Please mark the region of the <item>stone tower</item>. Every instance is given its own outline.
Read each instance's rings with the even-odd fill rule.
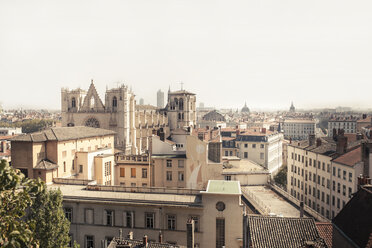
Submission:
[[[180,128],[187,127],[192,127],[196,125],[196,95],[185,90],[181,89],[182,90],[171,92],[169,89],[168,94],[168,100],[166,108],[167,112],[170,131]]]

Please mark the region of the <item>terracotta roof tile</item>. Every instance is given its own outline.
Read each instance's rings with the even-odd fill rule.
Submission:
[[[356,164],[361,161],[361,157],[362,151],[360,146],[340,156],[333,160],[333,162],[335,162],[350,166],[352,166],[352,167]]]
[[[316,226],[318,230],[320,237],[324,239],[328,247],[333,247],[332,245],[333,231],[333,227],[332,223],[316,223]]]

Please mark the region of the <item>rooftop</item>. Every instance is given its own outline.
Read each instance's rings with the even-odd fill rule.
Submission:
[[[181,206],[188,207],[201,207],[201,201],[199,196],[195,193],[196,191],[184,189],[179,189],[169,190],[164,188],[136,187],[107,186],[95,185],[91,185],[85,186],[81,185],[59,184],[54,184],[48,187],[55,188],[60,188],[65,200],[71,200],[87,202],[91,201],[100,202],[125,203],[136,205],[150,204],[155,205]]]
[[[215,194],[230,194],[232,195],[237,194],[241,194],[240,184],[239,181],[233,181],[215,180],[209,180],[208,184],[207,189],[204,193]]]
[[[265,173],[269,174],[269,173],[265,168],[258,164],[250,160],[229,160],[223,164],[224,166],[222,174],[226,175],[227,174],[248,174],[261,173]]]
[[[99,137],[113,135],[116,133],[113,131],[104,129],[88,127],[84,126],[76,126],[74,127],[53,127],[39,132],[35,132],[30,134],[26,134],[20,135],[9,140],[13,141],[32,142],[56,141],[63,141],[67,140],[80,139],[94,137]]]
[[[279,248],[298,247],[306,247],[306,245],[314,245],[310,247],[327,247],[324,241],[320,236],[318,232],[313,219],[311,218],[289,218],[253,215],[248,215],[248,238],[250,243],[250,247],[258,248],[263,247]]]
[[[340,156],[333,160],[333,162],[335,162],[353,167],[353,166],[362,161],[362,149],[360,146]]]

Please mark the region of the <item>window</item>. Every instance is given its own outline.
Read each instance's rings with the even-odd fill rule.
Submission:
[[[76,106],[76,101],[75,97],[72,97],[71,106],[73,108],[77,107]]]
[[[349,172],[349,182],[352,182],[352,172]]]
[[[167,171],[166,174],[166,180],[168,181],[172,181],[172,172],[171,171]]]
[[[112,105],[114,108],[117,107],[117,100],[116,96],[114,96],[112,101]]]
[[[228,156],[228,151],[225,151],[225,156]]]
[[[83,173],[83,165],[79,165],[79,173]]]
[[[92,209],[84,209],[85,214],[84,219],[85,217],[85,223],[88,224],[93,224],[94,222],[94,210]]]
[[[184,173],[182,172],[178,172],[178,180],[180,181],[184,181]]]
[[[309,166],[312,166],[312,159],[310,157],[309,162]]]
[[[332,196],[332,205],[335,206],[335,196]]]
[[[343,185],[343,195],[346,196],[346,187],[347,186]]]
[[[329,174],[330,170],[330,164],[327,164],[327,171]],[[328,211],[328,210],[327,209],[327,211]]]
[[[337,208],[340,208],[340,200],[341,199],[337,198]]]
[[[248,144],[244,144],[244,148],[247,148],[248,146]]]
[[[337,192],[340,193],[340,183],[337,183]]]
[[[326,178],[322,177],[322,185],[324,188],[325,184],[325,179]]]
[[[131,187],[136,187],[136,183],[131,183]]]
[[[94,248],[94,236],[85,236],[85,240],[86,248]]]
[[[74,160],[72,160],[72,170],[75,170],[74,164]]]
[[[244,158],[248,158],[248,152],[244,152]]]
[[[155,218],[155,214],[153,213],[145,213],[145,227],[151,229],[155,228],[154,227]]]
[[[264,153],[260,153],[260,159],[264,159]]]
[[[70,221],[68,222],[72,222],[72,210],[73,212],[72,208],[64,208],[65,216],[66,219]]]
[[[341,176],[341,170],[342,169],[338,168],[338,175],[337,175],[339,179]]]
[[[63,164],[64,168],[64,172],[66,172],[66,162],[64,160]]]
[[[333,169],[333,176],[336,176],[336,168],[335,167],[331,168]]]
[[[325,164],[326,163],[322,162],[322,170],[325,171]]]
[[[111,175],[111,161],[107,162],[106,161],[104,165],[105,169],[105,176],[107,176]]]
[[[335,191],[335,181],[333,181],[333,183],[332,190]]]
[[[256,148],[256,144],[252,144],[252,148]]]
[[[318,169],[322,168],[321,167],[321,163],[322,162],[318,161]]]
[[[317,190],[317,199],[320,199],[320,190]]]
[[[216,221],[216,248],[220,248],[225,247],[225,219],[221,218],[217,218]]]
[[[346,172],[347,171],[343,170],[343,180],[346,180]]]
[[[264,144],[261,144],[260,147],[262,150],[264,148]]]
[[[147,178],[147,170],[148,169],[144,168],[142,170],[142,178]]]
[[[136,178],[136,168],[131,168],[131,178]]]
[[[325,195],[324,192],[322,192],[321,201],[324,202]]]
[[[172,168],[172,160],[167,160],[166,163],[166,167],[170,168],[171,166]]]
[[[120,168],[120,177],[125,177],[125,168]]]
[[[328,193],[326,196],[326,204],[329,204],[329,201],[330,197]]]
[[[134,220],[134,212],[132,211],[125,211],[123,212],[123,216],[124,220],[123,221],[124,227],[133,228],[134,228],[135,221]]]
[[[327,187],[329,190],[330,186],[330,181],[331,180],[327,179]]]
[[[111,226],[113,226],[114,222],[113,223],[114,218],[113,220],[114,216],[114,211],[110,210],[105,210],[104,213],[105,211],[104,216],[104,225]]]
[[[350,199],[352,196],[352,189],[350,186],[348,189],[348,195]]]
[[[174,215],[167,215],[167,224],[168,230],[176,230],[176,216]]]
[[[184,168],[184,160],[178,160],[178,167],[180,168]],[[227,156],[227,155],[226,154],[226,156]]]

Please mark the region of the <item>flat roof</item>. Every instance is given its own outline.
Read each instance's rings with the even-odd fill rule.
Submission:
[[[215,194],[241,194],[240,183],[239,181],[235,181],[215,180],[209,180],[208,184],[207,189],[204,193]]]
[[[99,186],[97,184],[97,190],[87,190],[87,186],[79,185],[53,184],[47,187],[56,189],[56,187],[60,189],[63,195],[64,200],[68,201],[97,202],[109,202],[113,204],[123,204],[121,203],[136,205],[166,205],[170,206],[193,207],[202,207],[202,202],[201,204],[200,197],[196,194],[178,194],[150,193],[128,192],[122,192],[106,190],[98,190]]]

